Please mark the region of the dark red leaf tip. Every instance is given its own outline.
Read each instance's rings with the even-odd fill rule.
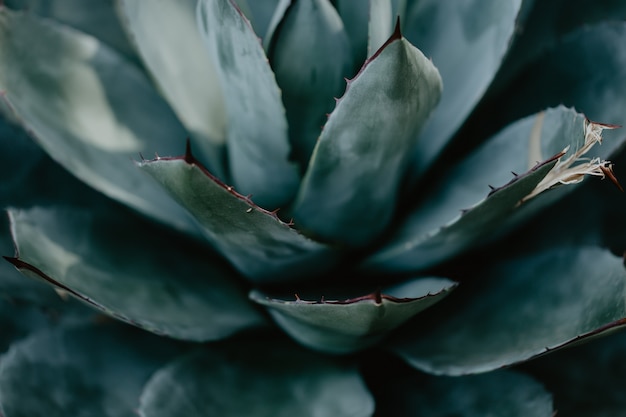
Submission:
[[[186,143],[186,148],[184,157],[184,161],[189,164],[194,164],[195,160],[193,156],[191,148],[190,140],[191,139],[187,138]]]

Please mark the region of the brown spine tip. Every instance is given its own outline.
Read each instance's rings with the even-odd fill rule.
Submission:
[[[193,156],[191,148],[190,140],[191,139],[187,138],[186,143],[186,148],[184,158],[185,162],[187,162],[188,164],[192,164],[196,161],[195,160]]]
[[[609,166],[600,166],[600,168],[602,172],[609,180],[615,184],[618,189],[622,192],[624,192],[624,190],[617,178],[614,174],[612,169],[612,165],[607,165]]]
[[[398,14],[396,21],[395,27],[393,33],[390,38],[390,40],[400,39],[402,38],[401,27],[400,17]]]

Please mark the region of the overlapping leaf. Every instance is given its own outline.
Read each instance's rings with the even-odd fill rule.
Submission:
[[[478,288],[459,289],[433,312],[429,324],[410,323],[398,333],[399,337],[392,345],[394,350],[414,367],[435,374],[456,375],[485,372],[518,363],[559,348],[623,327],[626,322],[626,272],[621,259],[602,249],[587,247],[583,248],[559,248],[500,262],[484,271],[483,281]]]
[[[437,71],[426,57],[400,35],[399,26],[383,47],[364,66],[356,77],[348,83],[347,91],[340,100],[325,126],[313,154],[294,207],[294,214],[297,224],[304,230],[325,240],[341,242],[353,246],[365,245],[382,232],[392,217],[400,189],[400,184],[410,159],[409,152],[420,129],[439,99],[441,81]]]
[[[173,235],[163,234],[158,229],[146,230],[146,225],[114,206],[105,208],[105,213],[95,210],[34,209],[10,212],[12,223],[11,227],[17,250],[17,258],[8,259],[25,274],[41,279],[114,317],[154,332],[188,340],[213,340],[223,338],[243,329],[262,324],[263,320],[248,302],[235,273],[204,248],[195,246]]]
[[[350,299],[331,299],[327,296],[318,301],[306,301],[297,297],[295,301],[290,301],[269,297],[259,291],[253,291],[250,295],[251,299],[266,307],[278,325],[298,342],[313,349],[335,353],[345,353],[366,348],[380,341],[391,331],[420,312],[443,299],[456,285],[452,280],[431,277],[416,279],[367,295]]]

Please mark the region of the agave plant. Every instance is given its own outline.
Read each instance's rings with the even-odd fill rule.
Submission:
[[[615,127],[626,122],[626,7],[620,2],[489,0],[300,0],[6,1],[0,8],[0,89],[3,95],[1,200],[9,215],[2,229],[2,248],[7,262],[0,271],[0,416],[312,416],[552,416],[557,409],[573,415],[604,415],[624,408],[619,386],[626,373],[621,361],[626,339],[617,335],[563,352],[559,350],[619,330],[626,322],[626,274],[620,254],[624,252],[621,187],[612,167],[625,136]],[[588,175],[610,180],[580,184]]]

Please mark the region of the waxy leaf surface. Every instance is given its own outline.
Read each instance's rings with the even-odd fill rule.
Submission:
[[[318,301],[308,301],[297,298],[293,301],[272,298],[255,289],[250,295],[251,299],[266,307],[278,325],[298,342],[313,349],[335,353],[344,353],[366,348],[380,341],[390,332],[420,312],[443,299],[457,285],[452,281],[441,278],[418,278],[379,292],[356,298],[334,300],[327,297]]]
[[[563,247],[502,262],[485,270],[481,281],[473,287],[469,285],[458,289],[447,300],[431,310],[432,315],[429,322],[409,323],[400,331],[398,339],[391,344],[393,350],[414,367],[435,374],[457,375],[484,372],[515,364],[564,346],[622,327],[626,324],[626,273],[621,259],[602,249],[592,247],[580,248]]]
[[[247,328],[262,324],[263,320],[249,303],[235,273],[206,248],[195,246],[181,238],[150,227],[155,225],[146,224],[115,207],[110,207],[107,214],[94,210],[34,209],[10,212],[12,223],[11,227],[17,250],[17,258],[8,259],[26,275],[41,279],[114,317],[153,332],[181,339],[199,341],[220,339]]]
[[[187,134],[169,108],[156,92],[142,73],[112,50],[94,38],[50,21],[42,21],[31,15],[12,12],[0,7],[0,87],[2,97],[26,129],[32,134],[51,157],[80,179],[99,191],[173,227],[196,234],[194,223],[176,203],[156,184],[136,169],[131,160],[141,153],[170,155],[180,148]]]
[[[191,135],[207,166],[220,178],[227,180],[224,162],[224,143],[226,139],[226,114],[219,80],[214,66],[211,62],[196,24],[196,10],[197,0],[159,1],[123,0],[119,2],[122,19],[132,39],[137,46],[143,62],[147,66],[159,88]]]
[[[568,152],[560,159],[565,159],[584,146],[587,122],[584,116],[564,107],[558,107],[516,122],[488,141],[433,184],[430,191],[410,214],[387,245],[371,258],[369,263],[393,270],[417,270],[430,266],[456,254],[467,248],[485,243],[524,220],[537,209],[543,198],[552,195],[540,196],[528,209],[525,203],[519,204],[555,163],[551,162],[525,175],[515,177],[516,173],[523,173],[541,161],[549,160],[553,156],[568,148]],[[501,187],[486,198],[488,185]],[[595,147],[585,157],[594,157],[603,148]],[[545,204],[552,203],[554,199],[547,198]],[[561,198],[565,193],[557,193],[556,197]]]
[[[400,184],[410,159],[410,151],[419,130],[438,101],[441,90],[441,80],[437,71],[426,57],[401,36],[398,27],[391,38],[364,66],[356,77],[349,82],[345,93],[330,116],[315,149],[295,203],[294,216],[298,225],[309,233],[324,240],[340,242],[353,246],[365,245],[380,234],[391,220],[400,189]]]
[[[140,168],[152,176],[186,208],[202,226],[204,236],[213,246],[250,280],[257,282],[296,281],[305,279],[328,270],[335,264],[335,257],[329,247],[313,241],[300,234],[288,224],[281,221],[276,215],[257,206],[248,198],[237,194],[232,188],[219,182],[194,160],[189,152],[185,158],[161,159],[141,163]]]
[[[500,67],[516,27],[516,21],[522,0],[467,0],[460,3],[456,0],[426,0],[415,2],[408,8],[407,21],[404,26],[407,38],[428,56],[439,70],[445,87],[443,91],[440,104],[421,133],[414,155],[413,178],[418,178],[434,163],[436,158],[467,117],[486,91]]]
[[[199,0],[196,19],[212,63],[215,67],[221,82],[227,117],[227,152],[231,179],[243,194],[254,194],[258,203],[264,207],[271,209],[279,208],[289,202],[296,193],[300,178],[296,165],[289,161],[291,149],[288,138],[286,118],[278,87],[259,39],[248,22],[231,0]]]
[[[147,385],[141,398],[140,417],[172,417],[176,416],[197,417],[216,415],[227,417],[290,417],[294,416],[311,417],[367,417],[373,414],[374,402],[361,379],[355,366],[301,349],[282,339],[277,341],[253,340],[254,349],[250,350],[251,343],[245,340],[237,340],[200,349],[172,363],[155,374]]]

